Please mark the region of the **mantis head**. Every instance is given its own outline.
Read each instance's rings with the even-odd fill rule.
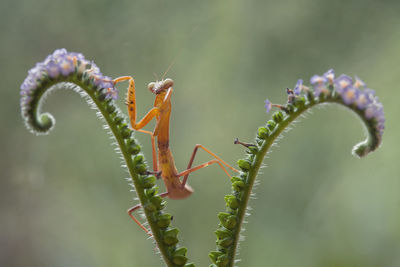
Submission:
[[[163,80],[149,83],[148,85],[148,89],[153,93],[157,95],[164,91],[166,91],[173,86],[174,82],[172,79],[168,78]]]

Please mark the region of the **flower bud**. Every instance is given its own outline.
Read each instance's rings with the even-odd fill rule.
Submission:
[[[150,198],[156,195],[158,191],[158,188],[157,187],[153,187],[149,189],[145,189],[144,192],[147,197]]]
[[[219,240],[216,242],[218,246],[220,246],[226,248],[230,246],[233,242],[233,238],[229,237],[226,237],[226,238]]]
[[[274,129],[276,126],[276,122],[272,120],[270,120],[267,122],[267,126],[270,131],[274,130]]]
[[[291,104],[287,104],[285,108],[286,108],[286,109],[289,114],[293,113],[295,109],[293,105]]]
[[[180,248],[176,249],[173,253],[172,257],[174,264],[178,265],[179,266],[184,266],[188,259],[186,258],[187,248],[183,247]]]
[[[228,255],[224,255],[226,254],[219,256],[216,263],[218,267],[223,267],[227,266],[229,262],[229,258]]]
[[[236,226],[237,222],[236,217],[230,214],[222,212],[221,211],[218,215],[219,218],[222,225],[223,226],[228,229],[232,229]]]
[[[135,156],[133,160],[133,164],[138,164],[143,163],[144,159],[144,156],[142,155],[138,155],[136,156]]]
[[[261,139],[267,139],[269,134],[269,130],[268,129],[264,127],[260,127],[259,129],[258,127],[258,137]]]
[[[129,142],[131,143],[128,146],[128,153],[133,154],[131,155],[135,155],[137,154],[141,151],[141,147],[137,144],[133,142]]]
[[[280,111],[275,112],[272,116],[273,120],[277,123],[280,123],[283,119],[283,113]]]
[[[158,210],[162,210],[165,206],[165,201],[163,201],[162,197],[157,195],[156,196],[150,197],[150,202],[153,203]]]
[[[178,240],[177,236],[179,232],[180,231],[176,228],[172,228],[164,232],[163,240],[165,244],[169,245],[170,246],[177,244],[179,240]]]
[[[295,102],[295,106],[300,108],[304,107],[305,103],[305,97],[303,96],[299,96],[301,97],[297,97]]]
[[[236,182],[237,181],[244,181],[242,179],[236,176],[232,176],[234,177],[230,177],[232,178],[230,179],[232,183]]]
[[[238,166],[244,171],[247,172],[249,169],[250,171],[251,165],[251,163],[249,161],[242,159],[241,159],[237,161]]]
[[[245,183],[242,181],[236,181],[232,183],[232,189],[237,192],[241,192],[245,186]]]
[[[130,137],[132,133],[132,129],[131,131],[127,126],[123,126],[121,129],[121,134],[122,138],[126,139]]]
[[[233,237],[233,233],[230,230],[221,228],[222,229],[217,229],[215,232],[216,235],[218,239],[223,239],[227,237]]]
[[[100,102],[103,102],[106,98],[106,93],[104,89],[97,91],[99,92],[97,98]],[[93,83],[93,81],[90,82]]]
[[[145,209],[151,212],[153,212],[157,210],[157,207],[153,204],[149,202],[145,204],[144,203],[144,207],[143,205],[144,209]]]
[[[231,208],[232,209],[237,209],[239,206],[239,202],[235,196],[233,195],[226,195],[224,198],[225,201],[227,206]]]
[[[143,178],[142,177],[141,183],[142,181],[142,186],[146,189],[152,188],[155,185],[156,181],[156,177],[154,176],[147,176]]]
[[[251,145],[247,147],[249,153],[255,155],[253,154],[257,154],[259,151],[258,147],[255,145]]]
[[[219,251],[213,251],[209,253],[209,258],[210,258],[212,262],[216,264],[218,259],[218,257],[222,256],[223,255],[225,254]]]
[[[115,105],[111,103],[108,103],[106,109],[108,113],[113,113],[116,109]]]
[[[115,124],[116,124],[118,125],[122,123],[124,119],[123,118],[122,116],[116,116],[114,119]]]
[[[172,215],[167,213],[163,214],[161,214],[156,217],[157,225],[159,227],[163,229],[168,227],[170,224],[172,219]]]
[[[144,163],[140,163],[135,165],[135,169],[139,174],[143,174],[142,175],[147,173],[147,167]]]

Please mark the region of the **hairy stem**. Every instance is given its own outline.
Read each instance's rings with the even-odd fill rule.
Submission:
[[[364,123],[368,131],[368,136],[366,140],[355,146],[353,153],[359,156],[363,156],[367,153],[377,148],[380,142],[380,136],[377,132],[375,120],[368,119],[364,116],[364,112],[360,111],[355,105],[347,105],[342,102],[341,98],[337,95],[323,96],[319,97],[309,97],[310,101],[300,101],[295,105],[289,105],[285,107],[277,105],[287,112],[284,116],[280,111],[273,115],[273,120],[268,121],[266,126],[259,129],[258,136],[255,141],[255,145],[244,144],[248,149],[248,157],[237,162],[242,171],[240,177],[232,177],[232,186],[233,190],[232,194],[225,197],[227,205],[227,213],[219,213],[220,224],[216,232],[217,238],[217,251],[211,252],[209,256],[213,262],[212,266],[218,266],[229,267],[234,266],[242,226],[251,192],[259,170],[265,156],[271,147],[283,131],[294,121],[305,112],[316,105],[327,103],[334,103],[343,105],[355,112]]]
[[[178,229],[170,227],[172,215],[163,212],[166,202],[157,194],[158,188],[155,184],[156,178],[148,174],[148,168],[143,155],[139,153],[141,149],[133,135],[133,131],[129,129],[126,117],[120,110],[110,94],[116,88],[108,88],[104,85],[113,86],[112,82],[98,72],[94,74],[89,62],[84,60],[83,55],[78,62],[74,53],[65,53],[61,56],[58,49],[52,56],[52,62],[46,59],[45,63],[40,63],[30,71],[27,78],[21,87],[21,105],[22,115],[29,130],[37,134],[46,134],[53,128],[55,120],[50,113],[40,113],[41,105],[49,91],[55,88],[67,88],[72,89],[84,97],[92,108],[98,111],[98,115],[105,120],[115,139],[130,175],[138,198],[142,207],[153,237],[164,261],[167,266],[194,266],[186,263],[186,248],[182,247],[178,248]],[[60,71],[54,75],[54,69],[50,68],[55,61],[65,65],[69,63],[72,70],[66,74]]]

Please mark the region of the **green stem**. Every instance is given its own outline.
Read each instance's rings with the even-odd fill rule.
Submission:
[[[177,248],[178,241],[177,237],[178,229],[169,227],[172,216],[161,211],[165,206],[165,201],[156,195],[158,189],[155,185],[155,177],[147,174],[147,168],[143,155],[139,155],[140,147],[132,136],[132,132],[128,127],[125,117],[119,109],[111,99],[105,99],[104,89],[99,88],[92,84],[90,79],[74,72],[71,76],[64,77],[60,77],[55,80],[51,79],[44,79],[29,95],[22,99],[21,103],[22,113],[28,127],[32,131],[39,134],[46,133],[51,130],[55,121],[51,114],[46,113],[40,114],[40,106],[43,96],[52,88],[60,83],[71,83],[79,87],[79,89],[74,86],[65,86],[80,92],[81,89],[86,92],[88,103],[97,108],[108,125],[117,142],[123,157],[125,161],[139,200],[157,246],[166,265],[171,267],[176,266],[184,266],[187,260],[185,248]]]
[[[298,110],[290,116],[287,116],[271,134],[268,139],[264,141],[260,148],[259,153],[256,154],[252,163],[252,167],[248,174],[246,186],[243,192],[243,197],[241,201],[238,209],[238,213],[237,217],[239,222],[237,231],[235,231],[232,253],[228,253],[233,256],[228,266],[234,266],[234,258],[236,255],[241,229],[245,216],[248,203],[252,190],[255,181],[259,170],[266,154],[278,136],[285,130],[288,125],[299,117],[307,108],[302,109],[304,110]],[[308,106],[311,107],[312,105]]]
[[[217,251],[211,252],[210,257],[215,264],[211,266],[226,267],[230,267],[234,266],[237,249],[241,230],[250,196],[259,170],[265,156],[270,148],[285,129],[303,113],[316,105],[326,103],[334,103],[342,105],[350,109],[356,113],[364,123],[368,131],[368,135],[367,140],[355,146],[352,152],[359,156],[363,156],[369,152],[375,150],[380,143],[379,136],[376,132],[375,121],[366,119],[363,112],[357,109],[356,105],[345,105],[339,96],[326,97],[322,96],[296,106],[291,106],[292,110],[287,109],[287,115],[269,122],[274,126],[266,126],[273,129],[268,131],[268,135],[261,138],[256,139],[257,145],[254,145],[253,150],[248,147],[250,156],[245,160],[239,160],[238,164],[243,171],[240,178],[235,176],[232,180],[233,186],[233,190],[232,194],[225,197],[228,206],[227,213],[220,213],[220,218],[221,222],[217,231]],[[232,198],[235,198],[237,204],[232,204]],[[243,185],[238,187],[242,183]]]
[[[120,132],[114,123],[108,112],[104,109],[99,108],[99,109],[110,128],[116,139],[124,159],[135,188],[136,190],[137,196],[142,206],[148,201],[147,197],[145,195],[144,190],[139,181],[139,175],[134,166],[131,154],[128,152],[128,148]],[[167,247],[163,242],[161,232],[155,221],[153,219],[153,213],[146,209],[144,209],[144,213],[147,220],[155,241],[165,262],[167,266],[177,266],[173,264],[173,262]],[[101,106],[95,98],[91,96],[97,107]]]

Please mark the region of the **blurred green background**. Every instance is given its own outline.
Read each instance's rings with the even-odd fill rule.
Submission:
[[[269,166],[262,171],[244,234],[246,241],[241,244],[239,266],[338,266],[343,267],[400,266],[400,183],[399,144],[400,130],[399,117],[400,1],[320,1],[314,0],[280,1],[165,1],[99,1],[1,0],[0,5],[1,136],[0,223],[0,266],[163,266],[151,242],[124,211],[135,203],[126,180],[127,174],[120,166],[120,161],[100,121],[77,94],[62,89],[49,97],[43,109],[52,113],[57,120],[56,128],[47,136],[35,137],[24,128],[19,109],[19,88],[29,69],[56,49],[64,47],[71,51],[81,52],[89,59],[94,59],[104,74],[111,76],[132,75],[136,79],[139,117],[152,106],[153,96],[146,88],[147,83],[156,79],[154,73],[160,77],[171,63],[175,63],[167,75],[175,80],[171,135],[171,143],[178,169],[184,169],[195,144],[201,143],[232,164],[244,154],[243,148],[232,144],[235,136],[244,141],[252,141],[256,131],[270,117],[264,112],[263,102],[266,97],[279,104],[286,101],[285,88],[294,86],[298,78],[308,79],[314,74],[321,74],[333,67],[337,73],[357,74],[376,90],[385,108],[387,127],[381,149],[361,160],[350,155],[351,147],[364,137],[364,130],[358,120],[347,110],[333,106],[315,109],[281,140],[264,163]],[[181,244],[188,247],[190,260],[201,266],[209,266],[208,252],[216,247],[214,232],[218,222],[216,213],[224,210],[223,196],[230,191],[230,186],[223,172],[216,165],[192,174],[189,183],[196,191],[189,199],[178,201],[168,200],[167,210],[174,215],[174,223],[181,231]],[[149,161],[151,155],[148,135],[137,134]],[[126,84],[119,86],[122,107]],[[198,163],[210,158],[200,153]]]

